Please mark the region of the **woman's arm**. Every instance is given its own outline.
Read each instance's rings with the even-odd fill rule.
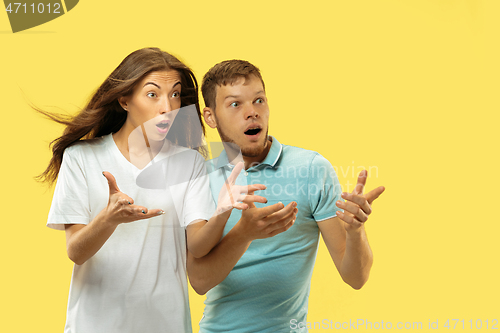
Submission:
[[[197,220],[191,223],[186,229],[188,249],[195,258],[200,258],[207,254],[220,240],[226,223],[231,213],[231,209],[219,215],[214,215],[208,222],[205,220]]]
[[[102,216],[102,211],[88,225],[78,224],[66,224],[65,227],[67,251],[68,256],[75,264],[80,265],[87,261],[90,258],[100,249],[115,230],[118,224],[109,223]]]
[[[120,191],[112,174],[108,172],[102,172],[108,181],[110,195],[107,207],[102,210],[89,224],[69,224],[65,225],[67,249],[68,257],[76,264],[81,265],[94,255],[104,244],[109,238],[119,224],[149,218],[160,215],[165,213],[160,209],[149,210],[142,206],[133,205],[133,199]]]
[[[253,205],[242,213],[242,217],[237,223],[219,243],[206,255],[201,258],[195,258],[188,250],[187,265],[187,269],[190,283],[195,291],[199,294],[204,294],[209,290],[224,280],[228,275],[254,239],[259,239],[272,237],[287,230],[293,225],[298,211],[295,202],[292,202],[285,207],[280,203],[260,208],[257,208]]]
[[[261,184],[242,186],[235,185],[236,180],[245,164],[241,162],[236,165],[220,191],[218,199],[216,212],[208,221],[202,220],[197,220],[190,223],[186,229],[188,251],[196,258],[204,257],[221,239],[225,225],[231,213],[233,208],[244,210],[248,209],[254,202],[267,203],[267,199],[261,196],[254,195],[254,191],[263,190],[267,187]]]

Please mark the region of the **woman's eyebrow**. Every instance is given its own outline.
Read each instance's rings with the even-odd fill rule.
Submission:
[[[157,84],[153,82],[147,82],[143,87],[147,86],[149,84],[156,86],[157,88],[161,90],[161,87]],[[179,81],[177,82],[173,85],[171,89],[175,88],[177,85],[181,85],[181,82]]]
[[[145,83],[143,87],[144,87],[150,84],[155,86],[159,89],[161,89],[161,87],[157,84],[153,82],[148,82],[146,83]]]

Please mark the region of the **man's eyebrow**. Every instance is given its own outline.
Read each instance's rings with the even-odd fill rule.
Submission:
[[[239,95],[229,95],[225,97],[224,100],[228,99],[229,98],[233,98],[237,99],[241,96]],[[258,95],[266,92],[263,90],[261,90],[257,92],[253,95]]]

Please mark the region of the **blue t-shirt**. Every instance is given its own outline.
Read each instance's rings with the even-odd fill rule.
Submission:
[[[332,165],[317,152],[280,144],[275,138],[271,138],[272,144],[268,154],[262,163],[241,172],[236,181],[236,185],[265,184],[268,189],[254,193],[268,198],[267,206],[281,201],[285,205],[293,201],[297,201],[298,213],[294,225],[287,231],[270,238],[254,240],[228,276],[222,282],[207,293],[204,315],[200,323],[200,332],[300,332],[291,328],[291,321],[300,322],[306,321],[310,283],[319,241],[319,229],[316,222],[336,216],[336,201],[341,199],[341,188]],[[234,165],[229,164],[224,150],[219,157],[207,162],[207,170],[209,174],[212,194],[216,202],[225,178],[229,176]],[[224,237],[241,218],[241,211],[234,209],[224,229]],[[255,203],[258,208],[265,204]]]

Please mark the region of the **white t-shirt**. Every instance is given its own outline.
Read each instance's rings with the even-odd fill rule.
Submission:
[[[145,220],[120,224],[99,251],[83,264],[74,266],[69,296],[65,333],[191,332],[191,325],[186,274],[186,245],[185,226],[197,219],[209,220],[215,209],[206,174],[203,157],[196,151],[174,145],[166,140],[160,152],[147,167],[141,170],[134,166],[122,155],[111,135],[78,143],[65,150],[47,223],[50,228],[64,230],[64,224],[88,224],[108,204],[109,190],[107,181],[102,172],[107,171],[113,174],[121,191],[132,198],[135,204],[152,209],[163,209],[167,214]],[[149,176],[145,178],[157,188],[141,188],[136,183],[137,177],[152,169],[156,170],[157,181]]]

